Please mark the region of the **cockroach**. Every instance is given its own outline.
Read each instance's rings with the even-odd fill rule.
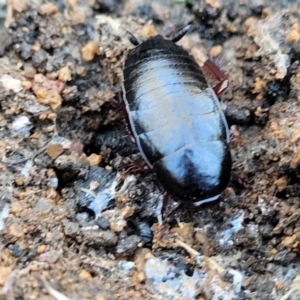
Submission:
[[[216,78],[219,82],[213,89],[207,81],[203,72],[193,58],[181,47],[175,44],[190,30],[190,24],[175,34],[172,39],[166,39],[159,35],[151,37],[141,43],[130,33],[130,41],[136,47],[130,50],[125,60],[123,71],[123,95],[131,129],[139,149],[147,164],[156,171],[159,180],[165,188],[177,199],[192,202],[197,205],[216,200],[229,184],[232,162],[229,144],[230,138],[228,125],[217,96],[227,87],[228,80],[221,70],[211,61],[207,60],[204,65]]]

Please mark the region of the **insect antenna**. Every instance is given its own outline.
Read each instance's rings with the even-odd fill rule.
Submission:
[[[173,36],[171,40],[172,41],[175,43],[179,41],[190,29],[192,26],[192,24],[189,24],[187,25],[181,29],[176,33]]]
[[[135,46],[138,46],[140,43],[138,40],[131,32],[127,31],[126,31],[130,42]]]

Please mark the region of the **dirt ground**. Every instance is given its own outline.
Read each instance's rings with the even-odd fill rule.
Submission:
[[[300,300],[300,121],[300,36],[299,1],[235,0],[148,0],[134,0],[44,1],[0,0],[0,299],[76,300],[89,299],[103,300],[114,299],[223,299],[255,299]],[[159,226],[157,216],[165,192],[153,172],[134,171],[130,166],[141,157],[126,130],[120,94],[122,66],[126,54],[132,48],[126,30],[142,40],[157,34],[168,37],[191,21],[193,28],[179,43],[201,64],[205,55],[218,62],[229,76],[229,88],[219,97],[230,126],[233,163],[231,182],[219,200],[194,212],[183,203],[177,207],[170,208],[173,212],[165,224]]]

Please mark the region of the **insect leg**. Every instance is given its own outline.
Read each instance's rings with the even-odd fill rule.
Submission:
[[[168,192],[165,192],[163,198],[160,208],[161,210],[161,215],[162,219],[161,219],[163,223],[168,223],[173,219],[174,219],[175,210],[177,209],[180,204],[180,202],[176,202]]]
[[[175,43],[179,41],[189,30],[191,28],[192,24],[188,24],[190,25],[187,25],[181,29],[176,33],[174,35],[171,40],[172,41]]]
[[[204,67],[206,67],[210,72],[219,82],[214,88],[215,93],[218,95],[222,93],[228,86],[228,76],[215,64],[210,60],[209,59],[204,63]]]
[[[133,158],[131,162],[129,163],[128,167],[125,171],[124,173],[125,175],[130,174],[137,174],[146,173],[150,171],[150,168],[147,163],[143,158],[137,157],[138,158]]]

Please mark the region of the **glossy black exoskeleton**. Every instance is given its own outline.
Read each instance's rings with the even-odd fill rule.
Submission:
[[[123,77],[123,90],[126,107],[132,131],[139,149],[147,163],[156,171],[160,181],[167,190],[177,198],[199,204],[217,199],[227,186],[229,182],[231,170],[231,157],[229,145],[230,136],[227,122],[216,95],[227,87],[227,81],[220,70],[209,59],[204,65],[221,81],[214,89],[208,84],[201,69],[190,55],[181,47],[175,44],[188,30],[188,26],[177,33],[172,40],[166,40],[160,35],[149,38],[140,44],[132,35],[130,40],[136,47],[129,52],[124,64]]]

